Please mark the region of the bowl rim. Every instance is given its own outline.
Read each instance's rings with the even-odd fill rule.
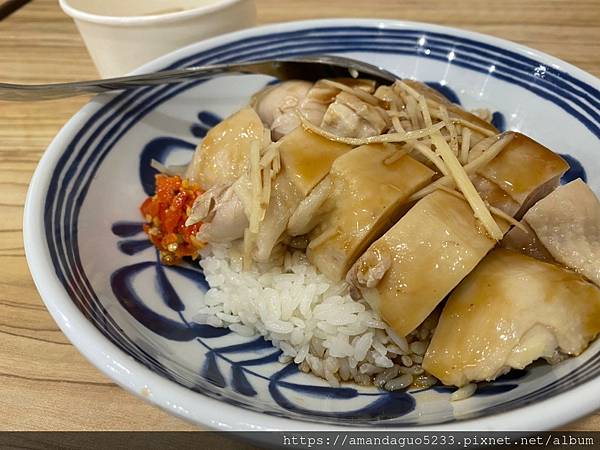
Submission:
[[[249,0],[215,0],[211,3],[179,11],[159,14],[121,16],[113,16],[87,12],[70,4],[70,0],[59,0],[59,5],[64,12],[73,19],[103,25],[109,25],[121,27],[136,26],[142,26],[173,23],[211,14],[227,8],[235,4],[244,2]]]
[[[63,143],[71,138],[82,122],[89,119],[103,99],[109,98],[111,94],[105,94],[91,100],[67,122],[52,141],[44,153],[32,178],[25,203],[23,231],[26,257],[35,284],[49,312],[70,341],[94,366],[122,387],[144,400],[196,425],[203,425],[220,431],[317,430],[370,430],[374,428],[323,424],[273,416],[252,411],[220,401],[192,391],[153,372],[111,343],[81,312],[72,301],[52,269],[51,259],[43,230],[44,204],[50,177],[64,149]],[[499,38],[456,28],[419,22],[377,19],[340,18],[297,21],[262,26],[226,34],[183,47],[143,65],[132,73],[142,73],[159,68],[189,54],[190,50],[206,48],[257,35],[319,27],[356,25],[377,28],[417,28],[427,32],[441,32],[459,37],[468,38],[509,50],[546,63],[554,68],[568,73],[600,90],[600,80],[571,64],[537,50]],[[383,430],[466,430],[511,430],[534,431],[556,428],[594,412],[600,405],[591,392],[600,390],[600,377],[552,397],[508,411],[474,419],[460,420],[444,424],[403,427],[397,426],[377,428]],[[549,411],[561,411],[554,415]]]

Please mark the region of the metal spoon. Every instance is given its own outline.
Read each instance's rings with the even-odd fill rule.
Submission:
[[[63,83],[28,85],[0,83],[0,100],[21,101],[33,101],[55,99],[93,93],[136,88],[146,86],[174,83],[229,74],[261,74],[273,76],[281,80],[299,79],[312,81],[323,78],[331,78],[343,76],[364,77],[387,83],[392,82],[398,78],[388,71],[367,63],[339,56],[315,55],[268,60],[243,62],[186,68],[139,75],[128,76],[106,79]]]

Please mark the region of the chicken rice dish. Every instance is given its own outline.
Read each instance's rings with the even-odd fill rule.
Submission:
[[[249,104],[214,126],[199,144],[188,166],[168,167],[156,162],[156,192],[141,204],[146,233],[160,253],[163,264],[177,264],[185,257],[200,264],[210,288],[199,300],[195,322],[227,328],[244,336],[262,336],[282,351],[279,358],[336,386],[347,381],[390,390],[431,387],[437,383],[457,387],[452,400],[464,399],[474,392],[478,382],[491,381],[513,369],[522,369],[539,360],[552,364],[583,353],[600,332],[600,202],[586,183],[579,179],[560,185],[560,179],[570,166],[559,154],[520,132],[496,130],[488,110],[467,111],[424,83],[403,79],[386,86],[367,79],[344,78],[313,81],[288,81],[268,86],[254,95]]]

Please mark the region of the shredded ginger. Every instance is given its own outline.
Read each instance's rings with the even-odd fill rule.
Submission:
[[[462,167],[467,174],[474,173],[497,156],[513,138],[514,134],[510,133],[504,133],[496,137],[497,141],[487,150],[477,158]],[[427,186],[418,191],[409,198],[409,201],[414,201],[419,199],[439,188],[442,186],[450,187],[454,187],[454,177],[447,175],[436,180]]]
[[[467,173],[458,160],[440,133],[434,133],[431,137],[432,142],[444,161],[458,189],[462,192],[473,211],[476,218],[480,220],[490,237],[498,241],[503,238],[503,233],[493,218],[488,208],[472,183]]]
[[[402,133],[392,133],[384,134],[362,138],[341,137],[329,132],[314,124],[305,116],[301,112],[297,112],[304,128],[329,140],[355,146],[377,143],[396,143],[419,139],[428,136],[441,129],[445,126],[443,122],[436,123],[430,127]]]

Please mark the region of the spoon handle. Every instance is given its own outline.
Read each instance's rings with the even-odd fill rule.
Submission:
[[[305,56],[285,59],[243,62],[194,67],[99,80],[82,81],[61,83],[28,85],[0,83],[0,100],[11,101],[32,101],[56,99],[86,94],[90,94],[164,84],[176,83],[228,74],[259,74],[272,76],[282,80],[296,79],[315,80],[322,78],[333,78],[341,76],[355,76],[362,75],[382,81],[391,82],[396,78],[390,73],[370,64],[343,57],[322,55],[324,56]]]

